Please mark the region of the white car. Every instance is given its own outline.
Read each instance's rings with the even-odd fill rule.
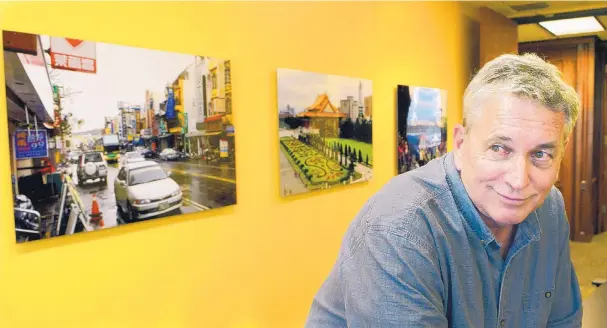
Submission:
[[[130,163],[141,162],[142,162],[146,160],[139,152],[135,151],[131,152],[128,152],[121,156],[120,161],[120,166],[123,166]]]
[[[120,169],[114,183],[114,192],[119,213],[125,221],[131,221],[137,219],[143,219],[167,213],[179,209],[182,204],[182,193],[179,186],[170,176],[171,172],[165,172],[158,163],[150,161],[144,161],[127,164]]]

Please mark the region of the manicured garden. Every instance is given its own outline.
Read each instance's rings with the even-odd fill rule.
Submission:
[[[286,153],[287,157],[296,171],[301,177],[305,178],[307,187],[313,189],[316,187],[319,188],[327,184],[330,185],[341,183],[350,179],[351,174],[355,180],[359,174],[352,169],[349,170],[343,167],[336,161],[328,157],[324,154],[316,149],[292,137],[282,137],[280,140],[281,147]]]
[[[324,139],[328,146],[333,147],[336,142],[339,147],[348,147],[352,150],[358,155],[359,150],[362,156],[362,161],[358,161],[362,164],[367,164],[366,160],[368,157],[368,165],[366,166],[372,167],[373,163],[373,157],[372,144],[358,141],[357,140],[340,138],[326,138]]]

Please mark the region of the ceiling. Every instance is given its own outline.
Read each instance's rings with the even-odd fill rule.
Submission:
[[[525,42],[557,39],[559,38],[572,37],[573,35],[559,37],[553,35],[538,24],[536,22],[542,20],[542,16],[549,17],[556,15],[581,11],[596,10],[601,14],[595,17],[600,21],[603,26],[607,28],[607,1],[475,1],[476,5],[487,7],[519,23],[518,28],[518,36],[519,42]],[[603,40],[607,40],[607,31],[603,31],[598,33],[578,34],[574,36],[596,36]]]

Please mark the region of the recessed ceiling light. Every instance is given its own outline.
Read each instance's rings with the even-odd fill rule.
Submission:
[[[589,17],[584,17],[568,19],[556,20],[539,22],[540,25],[555,35],[559,36],[564,35],[587,33],[599,32],[605,30],[595,17],[591,16]]]

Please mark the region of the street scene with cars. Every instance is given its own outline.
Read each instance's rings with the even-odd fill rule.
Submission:
[[[134,222],[210,210],[236,204],[235,150],[232,106],[230,61],[58,37],[4,31],[4,46],[8,109],[11,160],[16,237],[17,243],[113,227]]]

